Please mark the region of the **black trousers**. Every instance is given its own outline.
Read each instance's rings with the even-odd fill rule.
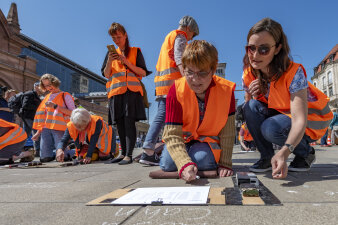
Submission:
[[[116,119],[116,123],[120,140],[120,142],[122,150],[122,155],[132,157],[133,150],[136,142],[136,132],[135,119],[127,117],[123,117],[117,120]]]

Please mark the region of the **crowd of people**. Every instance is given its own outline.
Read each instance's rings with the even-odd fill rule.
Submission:
[[[191,40],[199,34],[199,28],[195,19],[185,15],[179,22],[178,28],[168,33],[163,42],[156,67],[155,86],[157,112],[143,143],[143,152],[139,160],[141,164],[158,165],[164,171],[177,171],[180,177],[188,182],[196,179],[197,171],[217,170],[220,177],[233,176],[232,163],[232,154],[236,133],[239,132],[239,141],[244,151],[259,151],[260,159],[250,167],[250,171],[261,172],[272,170],[272,176],[278,179],[286,177],[288,171],[308,171],[315,160],[315,149],[309,144],[327,135],[327,127],[331,127],[331,140],[338,136],[338,122],[337,113],[332,113],[328,104],[328,97],[308,81],[305,69],[301,64],[292,61],[288,41],[281,24],[269,18],[265,18],[256,23],[250,30],[247,36],[246,52],[243,59],[243,86],[245,90],[245,102],[241,107],[245,123],[241,128],[236,130],[235,119],[236,108],[235,101],[235,83],[215,75],[218,62],[218,50],[206,40]],[[0,140],[0,163],[9,163],[21,158],[31,157],[33,153],[28,151],[21,151],[26,141],[27,137],[31,135],[42,162],[70,160],[75,157],[81,157],[86,165],[97,158],[121,165],[133,163],[133,152],[137,138],[135,122],[146,119],[145,110],[145,102],[146,92],[142,83],[142,78],[152,73],[147,68],[141,49],[137,47],[131,47],[126,29],[120,23],[112,23],[108,32],[117,48],[108,50],[101,72],[108,80],[106,84],[108,100],[108,123],[102,117],[90,114],[85,108],[76,108],[73,97],[68,93],[60,90],[60,81],[55,75],[44,74],[32,92],[22,95],[34,102],[19,113],[24,123],[24,129],[15,124],[12,113],[5,104],[10,93],[1,99]],[[164,148],[160,155],[154,150],[162,128]],[[118,130],[121,152],[116,147],[116,136]],[[288,167],[286,162],[290,154],[296,155]],[[280,150],[275,154],[275,146],[280,146]],[[42,92],[48,93],[40,100]]]

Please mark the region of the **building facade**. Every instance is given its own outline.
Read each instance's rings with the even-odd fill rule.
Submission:
[[[225,75],[226,63],[218,63],[217,68],[215,73],[216,75],[221,77],[224,78],[225,78]]]
[[[338,43],[324,58],[314,69],[314,76],[310,77],[314,85],[315,86],[325,93],[330,99],[330,100],[329,104],[331,109],[334,108],[338,108],[338,53],[337,55],[338,49]]]

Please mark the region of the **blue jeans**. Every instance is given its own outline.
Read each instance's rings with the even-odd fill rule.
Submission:
[[[193,162],[197,164],[198,171],[213,170],[217,169],[217,165],[213,154],[211,150],[209,145],[207,143],[195,142],[191,144],[186,144],[186,149],[188,153],[189,156]],[[166,145],[165,145],[161,155],[160,158],[160,162],[159,164],[161,169],[168,172],[173,171],[177,171],[177,168],[175,163],[172,159],[167,149]]]
[[[31,119],[24,118],[22,119],[24,123],[23,124],[23,128],[27,134],[27,137],[28,135],[27,141],[25,146],[31,146],[27,144],[29,138],[37,132],[37,130],[33,129],[32,130],[33,124],[33,120]],[[33,141],[33,145],[35,150],[39,152],[40,150],[40,136],[37,141]]]
[[[244,109],[244,115],[246,123],[250,133],[252,136],[261,155],[261,159],[271,159],[274,154],[272,143],[282,146],[285,144],[291,128],[291,118],[273,109],[268,108],[266,104],[261,102],[257,100],[251,100],[245,104]],[[309,143],[314,141],[308,136],[304,134],[303,138],[294,150],[294,154],[303,158],[306,158],[311,150]]]
[[[321,145],[327,145],[327,139],[328,133],[328,129],[327,129],[325,134],[324,135],[321,139]]]
[[[155,145],[157,142],[159,134],[165,123],[166,109],[166,98],[159,98],[158,100],[157,98],[158,104],[158,108],[157,113],[153,121],[150,126],[144,142],[143,145],[143,149],[150,149],[154,150],[155,149]]]
[[[55,153],[57,148],[58,143],[60,142],[64,134],[64,131],[53,130],[51,129],[43,128],[42,130],[40,144],[40,158],[42,159],[48,157],[55,157]]]

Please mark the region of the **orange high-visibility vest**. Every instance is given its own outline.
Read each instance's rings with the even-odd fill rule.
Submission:
[[[226,124],[230,108],[232,94],[235,88],[235,83],[229,81],[223,78],[214,75],[213,78],[216,86],[211,87],[204,117],[200,125],[199,124],[199,110],[198,101],[194,91],[190,89],[185,78],[185,77],[179,79],[175,81],[176,95],[178,100],[182,107],[183,113],[183,137],[186,143],[195,140],[202,142],[208,143],[213,153],[216,163],[219,162],[222,150],[219,145],[220,141],[218,136],[220,132]]]
[[[156,96],[163,95],[167,95],[171,86],[175,80],[182,77],[182,76],[175,62],[174,57],[174,47],[175,39],[178,34],[183,34],[187,39],[187,34],[183,31],[178,30],[174,30],[169,33],[166,37],[162,45],[158,60],[156,67],[156,72],[154,81],[155,83]]]
[[[128,89],[131,91],[135,92],[139,92],[143,97],[143,90],[140,81],[142,77],[136,74],[128,68],[118,60],[114,60],[111,65],[112,71],[108,81],[107,80],[106,87],[108,95],[108,99],[115,95],[119,95],[125,93]],[[128,52],[127,60],[134,65],[136,65],[137,53],[137,52],[139,48],[135,47],[130,47],[129,54]],[[118,47],[117,52],[121,55],[121,51]]]
[[[308,81],[309,90],[317,97],[317,101],[312,102],[308,102],[308,107],[307,126],[305,132],[311,139],[316,140],[322,137],[325,133],[333,117],[333,115],[328,105],[329,99],[326,95]],[[300,64],[292,62],[291,63],[287,71],[280,77],[278,81],[272,81],[270,84],[270,88],[269,92],[268,101],[264,98],[266,103],[268,104],[268,108],[272,108],[290,117],[291,119],[290,104],[290,96],[289,87],[300,65],[304,71],[305,77],[307,76],[304,67]],[[248,87],[252,81],[256,79],[249,67],[243,73],[243,80],[244,84]]]
[[[241,127],[244,131],[243,139],[246,141],[253,141],[253,138],[249,132],[249,131],[246,127],[244,123]]]
[[[27,135],[25,131],[17,124],[6,121],[7,120],[0,119],[0,127],[6,127],[11,129],[6,133],[4,135],[0,136],[0,150],[6,147],[7,146],[19,143],[27,139]]]
[[[44,128],[46,128],[54,130],[65,131],[67,127],[67,123],[69,122],[70,118],[67,114],[67,116],[60,112],[54,115],[54,113],[55,109],[51,107],[46,107],[45,104],[49,99],[51,93],[49,93],[40,104],[36,112],[34,119],[33,125],[33,129],[40,130]],[[65,92],[61,92],[51,101],[54,103],[62,107],[65,107],[64,98],[67,94],[73,98],[69,93]]]
[[[113,134],[112,127],[107,124],[103,119],[102,117],[94,115],[91,115],[91,120],[86,128],[86,133],[88,137],[89,142],[90,142],[92,135],[95,133],[96,123],[99,119],[100,120],[102,121],[102,128],[100,133],[99,138],[96,144],[96,146],[99,150],[105,154],[109,154],[111,150],[112,134]],[[72,122],[68,122],[67,125],[68,130],[71,137],[74,141],[78,138],[79,134],[78,130],[76,128]]]

